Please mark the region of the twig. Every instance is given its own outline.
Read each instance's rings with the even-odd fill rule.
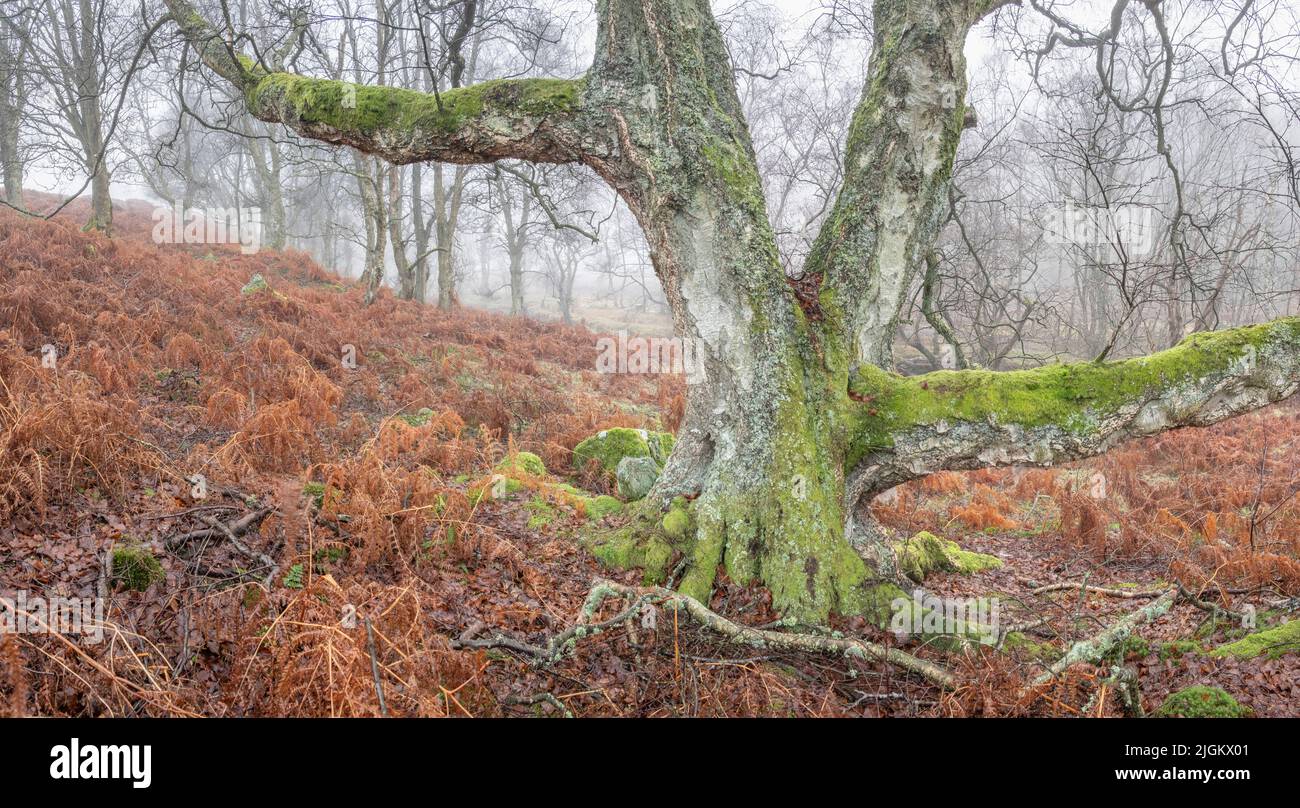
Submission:
[[[565,718],[574,718],[573,714],[559,699],[549,692],[542,692],[529,697],[517,696],[507,696],[502,702],[508,705],[531,706],[540,703],[548,703],[560,711]]]
[[[373,632],[372,623],[368,616],[365,621],[367,633],[369,652],[372,668],[372,675],[376,692],[378,699],[381,716],[387,717],[387,712],[382,682],[380,678]]]
[[[275,509],[268,506],[252,512],[231,523],[225,525],[211,526],[211,522],[202,519],[210,528],[192,531],[169,538],[165,543],[166,548],[173,551],[188,542],[199,539],[216,538],[224,534],[241,535],[252,527],[258,524]]]

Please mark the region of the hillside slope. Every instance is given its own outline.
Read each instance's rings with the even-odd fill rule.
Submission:
[[[899,489],[877,504],[878,517],[905,535],[928,529],[1005,560],[1007,566],[971,577],[939,572],[925,586],[953,597],[1001,592],[1010,622],[1040,621],[1029,653],[984,650],[956,661],[968,683],[951,695],[884,667],[866,670],[837,659],[737,649],[693,626],[674,624],[589,638],[553,666],[537,666],[516,647],[457,651],[458,640],[498,629],[518,645],[543,642],[573,624],[593,579],[604,574],[635,585],[639,575],[601,569],[573,538],[579,526],[606,513],[587,511],[610,487],[605,475],[574,465],[572,448],[591,433],[618,426],[673,430],[681,412],[683,389],[677,378],[595,373],[595,335],[585,329],[465,310],[448,313],[383,294],[374,305],[302,253],[152,245],[148,205],[121,206],[114,240],[78,231],[75,208],[51,223],[0,213],[0,589],[107,600],[107,637],[98,645],[34,634],[0,638],[0,712],[51,715],[477,715],[573,713],[583,715],[1078,714],[1097,676],[1085,670],[1043,698],[1019,699],[1015,684],[1042,667],[1041,649],[1060,648],[1133,605],[1105,595],[1051,600],[1035,590],[1061,580],[1144,589],[1178,580],[1211,598],[1246,594],[1282,621],[1300,585],[1300,509],[1296,503],[1300,415],[1291,404],[1204,430],[1172,432],[1073,469],[940,474]],[[1261,714],[1285,712],[1299,671],[1294,653],[1215,658],[1210,650],[1243,634],[1230,626],[1200,627],[1205,614],[1185,606],[1155,629],[1149,647],[1131,649],[1152,706],[1187,684],[1219,684]],[[773,621],[764,593],[722,582],[712,608],[753,626]],[[888,643],[892,638],[858,619],[835,627]],[[489,493],[499,472],[516,482],[504,496]],[[536,453],[546,470],[526,469],[517,452]],[[1161,643],[1183,643],[1175,664]],[[1108,491],[1094,495],[1099,473]]]

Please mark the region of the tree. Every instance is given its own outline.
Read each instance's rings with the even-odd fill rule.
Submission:
[[[724,42],[706,0],[600,0],[594,64],[583,80],[501,79],[432,95],[394,87],[363,87],[265,69],[240,54],[185,0],[166,0],[185,36],[209,68],[239,88],[252,115],[318,140],[350,146],[399,164],[430,160],[468,164],[510,159],[589,165],[624,199],[644,231],[680,337],[691,340],[701,367],[689,389],[685,421],[659,481],[631,525],[596,540],[598,556],[660,575],[668,553],[658,519],[671,501],[690,512],[683,591],[706,600],[720,564],[736,582],[763,581],[779,611],[805,621],[823,621],[830,612],[875,614],[896,595],[897,563],[866,508],[875,493],[935,471],[1015,463],[1048,464],[1097,454],[1126,439],[1182,425],[1210,423],[1292,394],[1300,387],[1300,319],[1195,336],[1170,351],[1130,361],[1060,365],[1019,372],[945,371],[905,379],[888,371],[898,316],[948,203],[947,184],[966,115],[965,37],[973,25],[1000,5],[992,0],[877,0],[868,78],[848,132],[841,189],[794,283],[783,272]]]
[[[4,27],[0,25],[0,169],[3,173],[3,185],[4,201],[17,208],[23,208],[22,194],[24,167],[20,139],[20,125],[27,102],[28,82],[23,64],[28,55],[29,47],[26,40],[12,36]]]
[[[86,228],[112,232],[111,173],[108,157],[109,140],[115,120],[112,104],[114,90],[129,83],[134,64],[124,73],[137,33],[105,8],[93,6],[91,0],[30,0],[19,12],[1,19],[9,34],[22,42],[32,74],[40,79],[46,102],[38,107],[29,97],[27,114],[58,135],[55,143],[75,159],[90,179],[92,213]]]

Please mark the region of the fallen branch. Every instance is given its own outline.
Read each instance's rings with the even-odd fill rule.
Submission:
[[[1152,621],[1165,614],[1175,602],[1179,594],[1177,588],[1171,588],[1154,601],[1127,615],[1095,636],[1074,644],[1061,659],[1054,663],[1042,674],[1034,679],[1033,685],[1041,685],[1051,681],[1073,665],[1082,662],[1096,662],[1131,635],[1136,627]]]
[[[1207,612],[1217,618],[1222,617],[1239,623],[1243,622],[1245,616],[1241,613],[1224,608],[1210,602],[1202,600],[1179,583],[1178,590],[1182,598],[1197,608]]]
[[[549,692],[542,692],[529,697],[517,696],[507,696],[501,703],[514,706],[531,706],[541,703],[550,704],[566,718],[574,718],[573,714],[559,699]]]
[[[240,552],[249,557],[262,562],[265,567],[269,567],[270,571],[263,581],[264,587],[269,589],[278,569],[278,565],[266,554],[253,550],[240,542],[236,534],[232,528],[213,519],[204,516],[201,521],[223,534]]]
[[[1150,590],[1131,590],[1112,588],[1069,582],[1064,582],[1039,587],[1032,590],[1030,594],[1039,595],[1056,591],[1071,590],[1084,590],[1112,597],[1128,599],[1136,599],[1155,598],[1165,594],[1166,590],[1162,589]]]
[[[227,524],[221,523],[213,524],[213,520],[206,518],[200,519],[210,527],[177,535],[166,540],[165,545],[169,551],[173,551],[193,540],[216,538],[233,535],[239,536],[258,524],[275,509],[269,506],[249,513],[239,519]]]

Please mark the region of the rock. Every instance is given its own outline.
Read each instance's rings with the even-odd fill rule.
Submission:
[[[659,476],[659,465],[650,457],[625,457],[618,462],[616,469],[616,478],[619,495],[628,501],[640,500],[647,495]]]
[[[542,460],[535,453],[521,451],[504,459],[495,469],[499,473],[509,476],[517,475],[521,472],[532,477],[541,477],[548,473]]]
[[[627,457],[650,457],[660,466],[664,463],[676,440],[671,433],[625,428],[612,428],[598,433],[580,442],[574,449],[574,466],[581,469],[592,459],[597,460],[605,471],[614,474],[621,460]]]
[[[997,557],[963,550],[956,543],[923,531],[904,542],[897,542],[893,546],[898,558],[899,568],[911,579],[919,583],[932,571],[949,571],[969,574],[1001,567],[1003,563]]]

